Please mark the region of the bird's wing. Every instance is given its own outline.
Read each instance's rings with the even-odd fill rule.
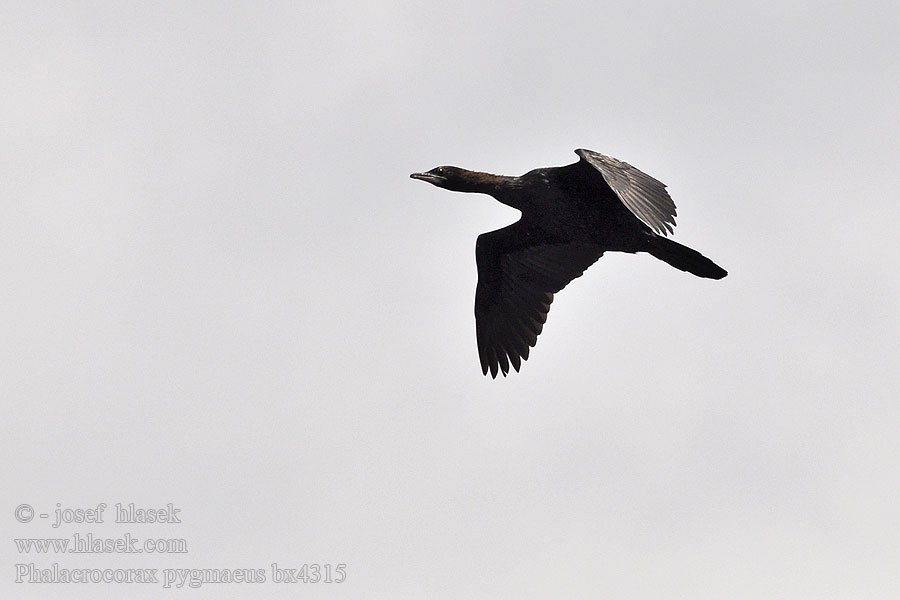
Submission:
[[[583,242],[554,243],[546,241],[542,232],[520,221],[498,230],[482,234],[477,238],[476,255],[478,278],[475,299],[476,335],[482,369],[485,376],[489,369],[493,378],[497,377],[498,369],[506,376],[510,365],[518,372],[522,361],[528,358],[529,348],[534,346],[545,322],[554,294],[580,275],[603,254],[596,246]]]
[[[672,233],[675,225],[676,206],[666,191],[666,185],[625,162],[590,150],[579,149],[574,151],[586,162],[600,172],[604,180],[628,209],[637,217],[656,232],[665,235]]]

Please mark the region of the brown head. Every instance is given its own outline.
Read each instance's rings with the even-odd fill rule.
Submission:
[[[457,167],[451,166],[440,166],[426,172],[410,174],[411,178],[428,182],[436,186],[453,191],[466,192],[470,192],[481,191],[482,185],[485,183],[484,178],[485,174],[471,171]]]

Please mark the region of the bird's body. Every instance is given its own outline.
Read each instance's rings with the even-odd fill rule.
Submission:
[[[677,268],[705,278],[720,279],[728,273],[700,254],[664,237],[674,226],[675,206],[665,190],[665,185],[622,161],[588,150],[575,150],[582,160],[567,166],[535,169],[519,177],[493,175],[451,167],[438,167],[426,173],[415,173],[410,176],[453,191],[485,193],[523,213],[520,220],[504,228],[479,235],[476,246],[478,277],[475,304],[477,342],[483,373],[507,375],[510,364],[518,371],[542,329],[554,294],[582,273],[606,251],[647,252]]]
[[[510,194],[513,202],[517,202],[525,220],[539,228],[548,238],[563,241],[575,239],[590,239],[603,249],[611,251],[625,251],[638,246],[647,227],[633,217],[608,186],[601,186],[590,180],[594,174],[584,169],[559,167],[532,170],[519,178],[523,184],[522,192]]]

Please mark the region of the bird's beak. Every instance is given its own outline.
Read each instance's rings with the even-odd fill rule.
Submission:
[[[435,184],[444,180],[441,176],[431,173],[425,172],[420,173],[412,173],[410,176],[411,178],[420,180]]]

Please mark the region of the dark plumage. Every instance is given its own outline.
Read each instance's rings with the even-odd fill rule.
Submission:
[[[507,227],[479,235],[476,245],[478,280],[475,297],[476,339],[483,373],[496,377],[499,371],[506,375],[511,365],[517,371],[534,346],[545,322],[554,294],[578,277],[606,251],[647,252],[676,268],[704,278],[721,279],[728,273],[696,251],[663,237],[674,230],[676,208],[662,183],[624,162],[589,150],[579,149],[580,161],[567,166],[535,169],[519,177],[501,176],[444,166],[410,176],[453,191],[485,193],[523,213],[521,219]]]

